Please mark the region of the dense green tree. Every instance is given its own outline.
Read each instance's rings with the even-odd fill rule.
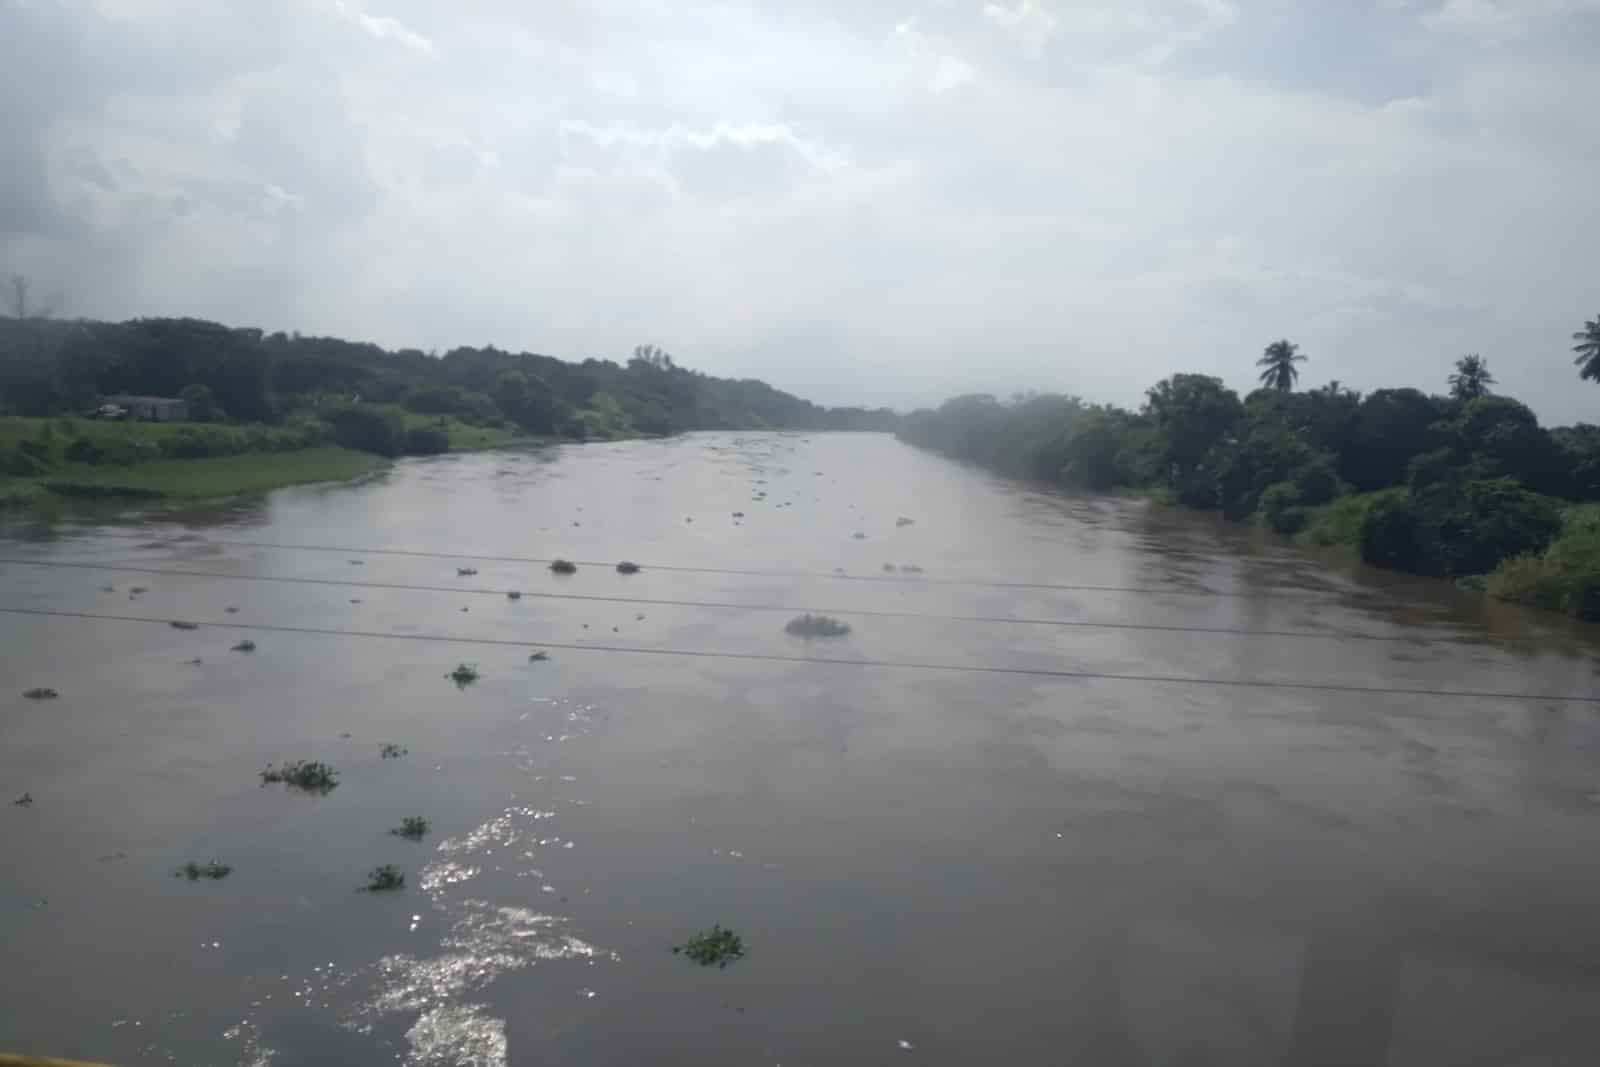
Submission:
[[[1285,338],[1267,345],[1261,358],[1257,360],[1257,365],[1265,368],[1258,378],[1264,386],[1283,392],[1291,392],[1297,381],[1299,372],[1294,364],[1306,361],[1307,357],[1298,353],[1298,346]]]
[[[1148,390],[1144,410],[1155,426],[1169,484],[1179,488],[1192,483],[1214,447],[1235,429],[1243,414],[1243,406],[1236,393],[1225,387],[1219,378],[1195,374],[1175,374]]]
[[[1363,400],[1350,425],[1348,442],[1339,456],[1340,476],[1358,490],[1369,491],[1399,484],[1405,479],[1410,459],[1435,445],[1430,427],[1445,414],[1442,405],[1414,388],[1376,390]]]
[[[1572,339],[1578,343],[1571,349],[1576,355],[1574,362],[1580,369],[1580,377],[1585,380],[1600,381],[1600,314],[1595,319],[1585,321],[1583,329],[1573,334]]]
[[[191,384],[180,390],[178,395],[187,407],[189,419],[199,422],[209,422],[224,417],[213,392],[208,386],[201,384]]]
[[[1455,372],[1448,376],[1447,381],[1450,387],[1450,395],[1457,400],[1468,401],[1489,395],[1492,391],[1490,387],[1495,384],[1495,379],[1489,371],[1487,361],[1477,354],[1466,354],[1455,363]]]

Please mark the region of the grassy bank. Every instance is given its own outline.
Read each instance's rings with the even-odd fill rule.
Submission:
[[[1544,552],[1516,557],[1503,562],[1486,578],[1486,591],[1497,598],[1561,612],[1591,621],[1600,620],[1600,505],[1585,505],[1571,508],[1565,513],[1562,533]]]
[[[351,479],[385,465],[396,449],[340,447],[341,431],[313,413],[300,413],[278,425],[104,421],[66,416],[48,418],[0,417],[0,508],[24,507],[62,497],[196,498],[266,490],[291,485]],[[422,416],[394,411],[396,440],[406,440],[410,430],[427,429],[427,451],[463,452],[538,442],[514,429],[475,425],[450,416]]]
[[[161,498],[195,498],[258,491],[313,482],[340,481],[359,476],[388,464],[383,457],[333,446],[326,446],[281,453],[254,453],[193,459],[154,460],[125,467],[68,464],[35,481],[45,491],[65,497],[114,496]]]

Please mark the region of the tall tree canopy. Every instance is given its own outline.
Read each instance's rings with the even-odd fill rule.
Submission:
[[[1583,329],[1573,334],[1573,340],[1578,342],[1571,350],[1577,354],[1574,362],[1580,369],[1581,379],[1600,381],[1600,314],[1595,319],[1586,321]]]
[[[1492,391],[1490,387],[1496,383],[1488,368],[1487,361],[1477,354],[1466,354],[1455,363],[1456,371],[1447,378],[1452,396],[1458,400],[1467,401],[1490,395]]]
[[[1264,368],[1259,377],[1263,386],[1283,392],[1291,391],[1298,379],[1298,370],[1294,364],[1306,361],[1307,357],[1298,353],[1298,346],[1284,338],[1267,346],[1257,364]]]

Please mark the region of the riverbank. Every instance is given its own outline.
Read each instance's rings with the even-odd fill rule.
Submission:
[[[308,420],[292,420],[281,426],[104,422],[66,417],[32,418],[0,416],[0,508],[31,507],[65,499],[101,498],[154,499],[196,499],[262,491],[309,483],[346,481],[388,466],[392,457],[330,443],[328,428]],[[463,452],[545,443],[548,439],[437,417],[407,419],[407,430],[425,428],[437,434],[435,451]]]

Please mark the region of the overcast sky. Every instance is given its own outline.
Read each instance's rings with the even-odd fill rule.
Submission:
[[[699,370],[764,379],[821,402],[918,406],[964,391],[1062,390],[1131,405],[1154,380],[1180,369],[1217,374],[1244,389],[1263,345],[1287,335],[1310,356],[1301,383],[1442,388],[1457,355],[1482,352],[1505,391],[1529,401],[1546,422],[1600,421],[1600,386],[1577,380],[1568,337],[1600,309],[1600,0],[726,0],[0,0],[0,272],[23,271],[70,316],[182,315],[426,348],[487,343],[569,357],[625,357],[635,343],[658,342]]]

